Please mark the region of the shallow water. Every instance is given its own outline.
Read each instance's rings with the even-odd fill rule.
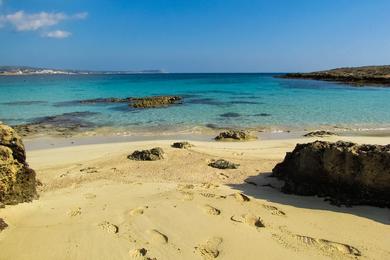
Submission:
[[[313,126],[333,126],[359,128],[390,128],[390,88],[378,87],[359,87],[331,82],[274,78],[275,74],[138,74],[134,75],[76,75],[24,76],[0,76],[0,120],[11,125],[34,122],[39,118],[67,113],[90,111],[95,113],[76,113],[78,117],[97,126],[131,129],[135,128],[150,129],[187,129],[198,126],[254,128],[296,128],[300,129]],[[125,104],[79,104],[76,100],[110,97],[136,97],[154,95],[174,95],[184,96],[184,104],[164,108],[137,110],[129,107]]]

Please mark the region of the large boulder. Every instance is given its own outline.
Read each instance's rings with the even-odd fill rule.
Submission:
[[[288,193],[292,193],[302,195],[314,195],[330,197],[331,201],[336,204],[355,205],[362,204],[386,207],[390,207],[390,145],[383,146],[379,145],[358,145],[353,143],[340,141],[335,143],[319,141],[305,144],[298,144],[292,152],[287,153],[284,161],[276,165],[273,171],[273,176],[285,181],[282,191]]]
[[[218,141],[232,141],[230,140],[237,141],[246,141],[253,140],[257,139],[257,137],[253,135],[251,135],[248,131],[238,130],[229,130],[227,131],[221,132],[217,137],[216,135],[215,140]]]
[[[21,139],[14,129],[6,125],[0,123],[0,203],[5,204],[13,204],[30,201],[37,197],[35,173],[27,164],[24,146]]]
[[[180,96],[151,96],[153,97],[135,98],[132,99],[133,103],[129,104],[133,107],[136,108],[152,108],[168,106],[170,105],[179,103],[182,99]]]

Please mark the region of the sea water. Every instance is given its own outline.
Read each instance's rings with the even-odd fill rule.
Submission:
[[[45,75],[23,76],[0,76],[0,121],[13,125],[29,123],[39,118],[77,112],[94,112],[81,114],[88,121],[99,127],[106,127],[126,129],[190,129],[194,127],[226,127],[279,129],[324,126],[349,127],[355,129],[390,128],[390,88],[374,86],[356,86],[331,82],[321,81],[277,78],[278,74],[132,74],[128,75]],[[141,97],[154,95],[178,95],[184,98],[182,104],[163,108],[141,109],[134,109],[125,104],[80,104],[78,100],[113,97]]]

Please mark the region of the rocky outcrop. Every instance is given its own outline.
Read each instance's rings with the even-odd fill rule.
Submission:
[[[162,149],[162,148],[157,147],[149,150],[134,151],[131,155],[128,156],[128,159],[140,161],[153,161],[160,160],[164,158],[164,152]]]
[[[26,161],[25,149],[21,139],[14,129],[4,124],[0,124],[0,203],[5,204],[13,204],[30,201],[37,197],[36,188],[35,172],[31,169],[29,167]]]
[[[231,140],[242,141],[246,141],[253,140],[257,139],[257,137],[253,135],[252,136],[249,132],[241,130],[229,130],[227,131],[221,132],[217,137],[216,135],[215,140],[220,141],[227,141]]]
[[[150,97],[138,98],[133,98],[132,100],[133,102],[129,105],[135,108],[151,108],[162,107],[171,105],[176,104],[177,104],[183,99],[179,96],[154,96]]]
[[[298,144],[292,152],[286,154],[284,161],[278,164],[273,170],[273,176],[285,181],[282,191],[288,193],[292,193],[302,195],[314,195],[330,197],[331,201],[336,204],[341,204],[352,205],[361,204],[390,207],[390,145],[383,146],[377,145],[359,145],[352,143],[339,141],[335,143],[316,141],[316,142],[305,144]]]
[[[194,146],[188,142],[184,141],[182,142],[176,142],[171,145],[173,148],[184,149],[188,149]]]
[[[390,84],[390,66],[388,65],[386,66],[368,66],[360,67],[344,68],[340,68],[329,70],[316,72],[304,73],[291,73],[279,76],[283,78],[302,79],[309,79],[331,81],[336,81],[357,84],[381,84],[389,86]]]
[[[321,137],[337,135],[338,134],[329,131],[320,130],[318,131],[309,132],[309,133],[302,135],[305,137]]]
[[[208,165],[211,167],[219,169],[237,169],[239,166],[239,164],[236,164],[223,159],[219,159],[215,161],[213,161]]]

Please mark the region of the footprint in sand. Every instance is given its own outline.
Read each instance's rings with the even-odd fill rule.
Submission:
[[[103,222],[97,225],[103,230],[109,233],[115,234],[118,233],[119,229],[119,227],[107,221],[103,221]]]
[[[221,211],[218,209],[209,205],[205,205],[203,208],[206,213],[210,215],[220,215]]]
[[[287,215],[282,211],[280,210],[276,207],[275,206],[267,205],[264,204],[263,206],[262,204],[263,208],[264,208],[269,211],[270,211],[272,215],[283,216]]]
[[[178,190],[184,190],[193,189],[196,187],[192,184],[179,184],[177,187]]]
[[[219,237],[213,237],[209,239],[204,243],[194,248],[198,251],[203,258],[204,259],[213,259],[219,256],[220,255],[219,246],[222,243],[223,239]]]
[[[297,240],[299,242],[304,244],[308,246],[314,247],[322,251],[327,254],[339,254],[355,256],[361,256],[361,252],[356,248],[352,246],[345,244],[331,241],[323,239],[318,239],[306,236],[298,235],[293,235]]]
[[[88,199],[92,199],[96,198],[96,195],[92,193],[86,193],[85,195],[84,193],[84,198]]]
[[[210,183],[203,183],[199,186],[202,188],[209,189],[214,189],[219,187],[219,185]]]
[[[265,227],[265,226],[260,218],[252,214],[244,214],[242,215],[234,215],[230,218],[233,222],[244,223],[250,226],[256,227],[257,228],[261,228]]]
[[[223,173],[218,173],[218,177],[223,180],[225,180],[231,177],[229,177],[229,176]]]
[[[129,214],[132,216],[140,215],[144,214],[145,210],[148,209],[148,206],[142,206],[140,207],[135,208],[131,210],[130,210]]]
[[[148,230],[147,233],[149,237],[150,237],[152,241],[157,243],[160,244],[167,244],[168,242],[168,237],[164,234],[157,230],[153,229],[154,230]]]
[[[88,168],[84,168],[80,169],[80,172],[83,173],[97,173],[98,171],[96,167],[86,167]]]
[[[82,212],[80,207],[73,209],[68,212],[68,215],[72,217],[74,217],[80,215],[81,215]]]
[[[232,197],[233,195],[235,199],[240,202],[249,202],[250,200],[251,199],[247,196],[241,193],[236,193],[232,195]]]
[[[181,193],[182,195],[182,199],[186,201],[190,201],[194,199],[194,194],[191,192],[182,191]]]
[[[139,248],[141,249],[137,249],[131,250],[130,249],[129,254],[132,259],[139,260],[156,260],[156,258],[153,258],[147,257],[147,250],[144,248]]]

